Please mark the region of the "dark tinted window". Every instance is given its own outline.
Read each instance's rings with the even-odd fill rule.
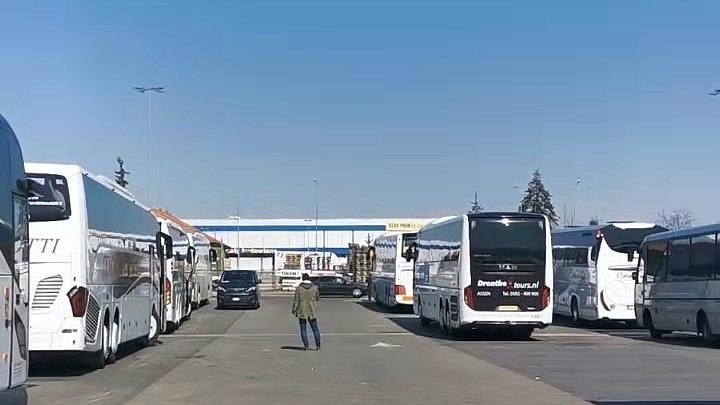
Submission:
[[[670,246],[669,269],[668,281],[687,281],[689,277],[690,265],[690,239],[679,239],[671,242]]]
[[[46,174],[27,174],[28,191],[29,197],[28,197],[30,220],[32,222],[65,220],[71,216],[71,210],[67,180],[62,176]]]
[[[663,240],[659,242],[652,242],[647,244],[646,258],[645,262],[646,282],[651,283],[658,281],[664,281],[666,277],[667,260],[666,255],[666,244]]]
[[[473,263],[481,265],[486,264],[544,264],[546,249],[546,233],[544,221],[538,218],[471,218],[470,223],[470,242],[471,256]]]
[[[584,267],[588,265],[588,248],[582,247],[572,247],[570,248],[557,248],[553,249],[553,259],[558,265],[571,267],[573,266]]]
[[[329,276],[321,276],[323,277],[319,277],[319,282],[324,283],[335,283],[336,281],[335,277]]]
[[[254,285],[256,275],[254,271],[227,271],[222,274],[221,278],[221,282],[226,283],[238,283],[243,284]]]
[[[691,238],[691,245],[690,249],[691,253],[691,266],[689,274],[690,279],[699,280],[703,280],[709,278],[714,273],[715,265],[715,235],[705,235]]]
[[[159,230],[159,225],[155,218],[152,214],[123,196],[87,176],[83,176],[85,190],[88,226],[92,230],[147,236],[155,240],[155,235]]]
[[[624,229],[614,226],[608,226],[602,229],[603,237],[612,250],[623,253],[628,253],[629,250],[637,250],[646,236],[661,232],[668,230],[660,226],[655,226],[651,228],[632,228]]]

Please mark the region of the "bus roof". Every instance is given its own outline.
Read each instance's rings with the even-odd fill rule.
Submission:
[[[100,184],[106,187],[134,203],[146,211],[150,212],[150,208],[146,206],[135,198],[127,189],[116,184],[106,177],[94,174],[86,170],[79,165],[69,164],[37,163],[25,163],[25,171],[30,174],[52,174],[67,177],[79,174],[85,175]]]
[[[663,232],[651,235],[645,238],[644,243],[663,240],[670,240],[691,237],[691,236],[714,233],[720,233],[720,223],[714,223],[716,224],[704,225],[685,229]]]

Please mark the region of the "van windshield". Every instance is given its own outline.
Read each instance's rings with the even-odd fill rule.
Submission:
[[[30,222],[58,221],[70,218],[71,211],[67,181],[63,176],[48,174],[27,174],[28,191],[29,195],[28,199]]]
[[[230,271],[223,273],[221,279],[221,283],[230,283],[245,286],[255,286],[255,272],[251,271]]]

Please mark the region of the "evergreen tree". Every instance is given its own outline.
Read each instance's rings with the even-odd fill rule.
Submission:
[[[547,190],[541,180],[541,175],[539,170],[535,170],[531,180],[528,184],[528,188],[521,202],[520,209],[523,212],[529,212],[543,214],[548,217],[552,225],[557,226],[558,224],[558,217],[554,210],[554,207],[551,200],[551,195]]]

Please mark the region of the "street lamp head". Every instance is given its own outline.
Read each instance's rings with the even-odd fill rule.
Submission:
[[[316,186],[319,186],[319,179],[317,178],[313,178],[312,180]]]
[[[150,87],[142,87],[136,86],[132,88],[141,93],[152,92],[161,93],[165,93],[165,88],[160,86]]]

